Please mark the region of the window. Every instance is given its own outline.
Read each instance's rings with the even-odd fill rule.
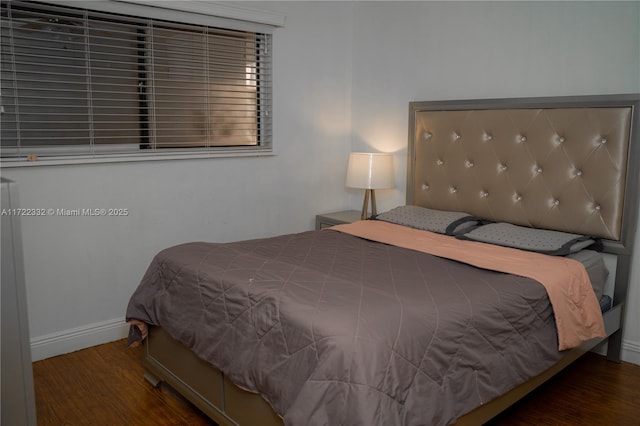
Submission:
[[[15,1],[1,1],[1,150],[3,159],[12,158],[23,159],[30,156],[55,156],[138,155],[239,150],[269,150],[271,146],[271,34],[138,17],[50,4]]]

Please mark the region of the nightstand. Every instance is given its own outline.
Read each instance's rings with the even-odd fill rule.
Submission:
[[[361,212],[354,210],[343,211],[323,214],[316,215],[316,230],[318,230],[329,227],[334,225],[351,223],[356,221],[361,220]]]

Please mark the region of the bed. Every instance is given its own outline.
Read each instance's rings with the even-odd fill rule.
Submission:
[[[416,102],[410,104],[406,204],[382,214],[378,218],[323,230],[224,244],[196,242],[169,248],[157,254],[129,303],[126,317],[150,326],[145,345],[145,378],[155,386],[165,381],[220,425],[343,424],[483,424],[588,351],[606,343],[608,359],[619,362],[623,322],[638,205],[638,95]],[[596,292],[591,287],[596,280],[580,255],[601,251],[611,276]],[[505,230],[514,228],[536,241],[543,247],[523,250],[505,247]],[[539,273],[560,277],[562,270],[575,271],[558,281],[580,284],[568,292],[549,285]],[[558,292],[597,308],[561,309]],[[510,271],[518,263],[531,272]],[[462,252],[474,259],[455,257]]]

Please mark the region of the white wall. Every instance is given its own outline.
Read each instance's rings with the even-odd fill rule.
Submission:
[[[378,193],[378,208],[382,210],[404,202],[405,188],[408,101],[429,100],[636,93],[640,93],[640,2],[373,2],[357,4],[354,11],[353,45],[352,115],[353,151],[372,149],[397,152],[396,164],[397,190]],[[638,232],[624,336],[623,359],[640,364],[640,234]],[[358,198],[353,196],[352,205],[357,206]]]
[[[274,143],[277,155],[271,157],[168,161],[2,169],[2,175],[18,182],[22,206],[36,208],[128,208],[128,217],[24,217],[22,222],[29,317],[34,360],[121,338],[125,330],[124,315],[127,302],[154,254],[167,246],[194,240],[230,241],[313,229],[315,214],[342,209],[348,206],[348,196],[343,187],[350,140],[351,29],[350,4],[270,4],[270,9],[287,14],[287,25],[274,33]],[[325,22],[331,22],[331,31],[326,31]]]
[[[360,210],[363,193],[343,188],[348,151],[369,150],[396,151],[397,189],[377,192],[379,211],[404,202],[405,188],[408,101],[416,100],[569,95],[640,92],[640,2],[611,3],[541,2],[254,2],[241,4],[286,14],[286,27],[276,30],[274,38],[274,142],[278,155],[271,157],[5,169],[2,175],[19,182],[23,207],[69,208],[122,207],[132,212],[125,218],[88,218],[66,217],[23,218],[26,277],[34,360],[119,338],[125,330],[122,322],[127,301],[155,252],[167,246],[191,240],[228,241],[312,229],[315,214],[349,207]],[[640,363],[640,244],[638,240],[625,339],[625,359]]]

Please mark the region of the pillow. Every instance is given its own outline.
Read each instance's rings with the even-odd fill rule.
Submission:
[[[462,235],[455,236],[456,238],[482,242],[546,254],[563,256],[571,253],[575,253],[595,243],[595,240],[590,237],[581,235],[548,230],[538,229],[515,225],[507,223],[491,223],[476,228]]]
[[[466,213],[435,210],[413,205],[400,206],[376,216],[375,219],[406,226],[413,228],[449,235],[455,235],[455,234],[468,231],[479,224],[478,219]]]

